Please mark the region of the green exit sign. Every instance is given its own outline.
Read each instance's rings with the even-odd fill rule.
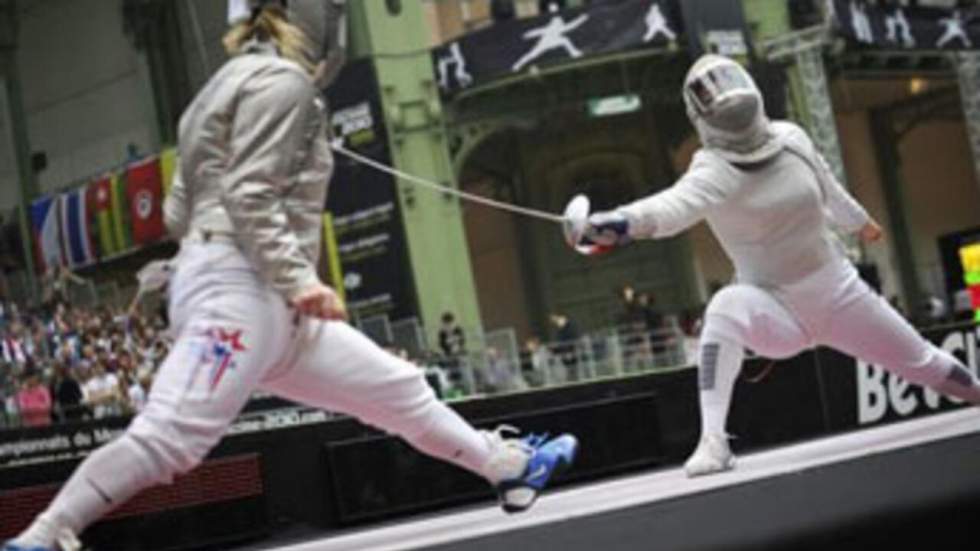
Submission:
[[[588,100],[588,107],[590,115],[594,117],[599,117],[615,115],[634,112],[640,109],[642,105],[641,99],[638,95],[632,94],[595,99]]]

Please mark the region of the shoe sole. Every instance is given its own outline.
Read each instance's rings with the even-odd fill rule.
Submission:
[[[685,471],[687,478],[694,478],[727,472],[735,469],[736,463],[734,456],[728,460],[725,465],[718,469],[714,469],[701,472],[697,472],[693,473],[686,470]]]
[[[575,461],[578,451],[578,442],[576,438],[576,444],[568,459],[560,459],[549,477],[546,485],[550,485],[551,482],[559,477],[570,468]],[[506,514],[515,514],[524,512],[531,509],[544,489],[539,491],[535,491],[534,495],[529,503],[524,506],[520,506],[509,504],[505,502],[501,502],[502,508]]]

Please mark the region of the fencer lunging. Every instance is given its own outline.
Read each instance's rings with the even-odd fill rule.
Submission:
[[[881,238],[881,228],[843,188],[803,130],[790,122],[769,122],[757,85],[740,65],[719,55],[700,57],[684,79],[683,96],[689,117],[703,143],[685,174],[669,189],[612,211],[593,214],[586,219],[578,249],[584,251],[602,250],[638,239],[670,237],[705,219],[735,267],[736,282],[720,290],[707,306],[698,359],[702,437],[698,447],[685,466],[688,475],[695,476],[729,469],[735,466],[725,429],[733,386],[741,367],[745,347],[770,358],[787,358],[815,345],[829,346],[889,370],[912,382],[977,405],[980,401],[980,382],[959,360],[923,339],[892,307],[861,280],[831,232],[831,226],[870,242]]]
[[[260,388],[289,399],[354,416],[371,425],[400,436],[421,451],[474,472],[498,488],[503,509],[516,512],[530,506],[558,467],[571,463],[578,444],[570,434],[549,440],[512,438],[502,431],[477,431],[435,397],[419,369],[387,353],[344,322],[346,310],[334,291],[319,280],[315,267],[320,247],[321,217],[333,164],[327,139],[325,113],[313,79],[326,56],[322,23],[326,0],[231,1],[229,14],[243,14],[224,39],[231,58],[209,81],[182,116],[179,131],[180,169],[164,208],[168,229],[183,241],[169,286],[171,322],[177,341],[158,372],[146,407],[122,436],[93,453],[81,464],[50,505],[25,532],[2,548],[6,551],[77,549],[77,533],[145,488],[168,481],[198,464],[221,437],[254,390]]]

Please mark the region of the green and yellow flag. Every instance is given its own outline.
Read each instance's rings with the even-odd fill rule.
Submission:
[[[110,185],[111,189],[110,198],[113,217],[113,231],[118,249],[117,252],[122,252],[128,250],[132,247],[132,240],[129,228],[128,205],[125,190],[125,176],[117,173],[112,175]]]
[[[99,246],[99,257],[103,258],[113,255],[120,251],[114,228],[114,213],[111,199],[112,193],[111,176],[107,175],[102,178],[89,184],[86,190],[86,202],[90,222],[94,224],[95,228],[94,234]]]
[[[176,168],[177,153],[176,148],[169,148],[160,153],[160,166],[162,181],[163,193],[165,197],[169,194]]]

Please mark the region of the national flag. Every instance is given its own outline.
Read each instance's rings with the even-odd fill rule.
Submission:
[[[177,152],[176,148],[169,148],[160,153],[160,168],[162,180],[163,193],[164,197],[168,195],[173,182],[174,175],[176,170]]]
[[[90,184],[86,190],[86,202],[88,215],[94,224],[100,257],[105,258],[120,251],[114,230],[113,219],[111,175],[106,176]]]
[[[113,174],[110,179],[110,200],[112,215],[112,224],[115,241],[116,252],[120,252],[128,250],[132,246],[132,241],[128,226],[128,208],[125,196],[124,179],[118,174]]]
[[[134,245],[144,245],[158,240],[164,236],[164,227],[162,209],[162,190],[160,164],[159,158],[152,158],[128,167],[126,173],[126,185],[125,189],[132,230],[132,237]]]
[[[62,234],[62,242],[67,265],[73,268],[86,266],[95,262],[96,258],[87,216],[84,187],[66,193],[61,196],[59,205]]]
[[[969,292],[971,297],[971,303],[974,309],[980,310],[980,285],[976,285],[968,287]]]
[[[30,217],[35,240],[35,255],[37,259],[39,273],[44,273],[53,267],[63,264],[64,260],[61,244],[62,243],[58,203],[61,201],[59,196],[41,198],[32,202],[30,208]]]

